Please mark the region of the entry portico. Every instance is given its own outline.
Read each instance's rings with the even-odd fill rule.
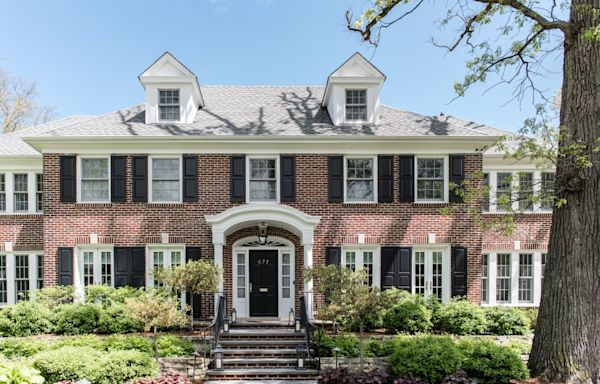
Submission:
[[[289,285],[292,290],[295,285],[292,279],[299,274],[294,274],[294,259],[290,260],[295,254],[292,244],[278,237],[265,244],[258,242],[253,243],[251,238],[235,242],[232,252],[232,265],[224,265],[224,249],[228,235],[245,228],[264,226],[280,228],[288,231],[298,237],[300,244],[303,248],[303,266],[308,267],[313,266],[313,242],[315,230],[320,221],[320,216],[312,216],[290,206],[277,204],[255,204],[238,205],[215,215],[209,215],[205,216],[207,224],[211,227],[214,250],[214,263],[224,268],[231,268],[233,285],[232,302],[233,307],[241,315],[251,316],[260,313],[269,313],[269,309],[264,309],[262,301],[273,300],[270,296],[266,294],[267,287],[252,287],[252,280],[267,284],[266,277],[260,277],[262,269],[272,268],[277,271],[280,283],[285,264],[290,266],[290,271],[285,274],[291,280]],[[292,305],[297,293],[293,291],[289,293],[279,284],[274,288],[278,293],[276,317],[286,317],[289,310],[288,304]],[[304,293],[312,292],[312,282],[305,282],[304,287]],[[312,305],[310,301],[307,305],[309,313],[312,317]],[[259,305],[263,310],[252,309],[251,305]],[[238,283],[238,276],[244,278]],[[276,262],[276,266],[269,265]],[[223,291],[222,284],[219,291]],[[243,288],[239,292],[237,288]],[[248,289],[248,295],[244,290]]]

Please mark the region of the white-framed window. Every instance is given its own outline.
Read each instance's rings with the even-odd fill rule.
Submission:
[[[496,207],[496,211],[505,211],[512,206],[512,181],[513,177],[512,173],[508,172],[498,172],[496,175]]]
[[[172,203],[181,202],[182,198],[182,180],[181,157],[151,157],[150,178],[150,202],[163,202]]]
[[[277,157],[268,156],[264,157],[253,157],[248,157],[247,163],[248,185],[248,202],[277,202],[279,199],[279,178],[279,161]]]
[[[281,279],[282,299],[290,299],[291,297],[292,282],[291,279],[291,253],[281,253]]]
[[[432,296],[436,298],[440,301],[446,302],[449,298],[449,263],[448,252],[443,249],[432,249],[425,248],[413,250],[413,263],[412,267],[413,277],[413,293],[422,295],[427,297]]]
[[[346,267],[354,271],[359,270],[366,270],[368,284],[372,286],[380,286],[380,248],[377,246],[372,247],[364,246],[352,246],[348,245],[343,247],[341,265]]]
[[[541,253],[541,262],[540,275],[540,279],[542,285],[543,283],[547,259],[547,253]]]
[[[0,305],[11,305],[23,300],[27,300],[30,296],[32,292],[44,286],[38,282],[43,279],[43,255],[38,252],[17,251],[19,252],[0,252]]]
[[[237,261],[237,297],[240,299],[246,299],[246,258],[245,253],[236,253]]]
[[[375,176],[377,171],[376,159],[372,156],[367,156],[355,157],[345,157],[344,169],[345,185],[345,202],[375,202],[377,197],[377,185]]]
[[[496,303],[511,303],[511,253],[502,253],[497,255],[497,261],[496,284]]]
[[[159,120],[164,121],[180,121],[180,91],[177,89],[164,89],[159,91],[159,101],[158,105],[159,109]]]
[[[482,297],[481,299],[483,303],[489,303],[489,254],[483,254],[482,257],[482,290],[481,288]]]
[[[4,173],[0,173],[0,212],[5,212],[6,210],[6,176]]]
[[[443,202],[447,201],[448,170],[447,167],[448,162],[446,156],[417,156],[415,163],[416,184],[415,182],[416,198],[416,202]]]
[[[527,253],[519,254],[519,286],[518,288],[519,302],[529,303],[533,302],[533,254]]]
[[[151,265],[151,270],[147,279],[148,283],[147,285],[158,288],[164,286],[154,279],[153,272],[161,268],[170,268],[182,264],[183,261],[184,249],[183,245],[162,245],[148,245],[148,254],[149,258],[147,265]]]
[[[36,208],[37,212],[42,212],[43,208],[43,174],[41,173],[37,173],[36,176]]]
[[[345,89],[345,119],[348,121],[367,121],[367,89]]]
[[[533,172],[518,172],[518,193],[519,211],[533,211],[534,182]]]
[[[41,290],[44,286],[44,255],[42,254],[38,254],[36,255],[37,261],[37,283],[36,288]]]
[[[555,180],[555,172],[541,172],[540,202],[542,210],[551,211],[554,205],[554,200],[555,186],[554,188]]]
[[[490,208],[490,174],[488,173],[484,173],[482,183],[483,187],[482,192],[483,190],[482,203],[482,208],[483,212],[489,212]]]
[[[490,192],[489,205],[486,205],[486,196],[484,196],[482,211],[486,213],[500,213],[512,211],[529,214],[539,212],[546,212],[552,210],[554,202],[554,172],[539,171],[533,170],[522,171],[504,170],[489,170],[484,173],[483,183],[489,183]]]
[[[110,162],[108,156],[99,156],[95,157],[79,157],[79,170],[78,175],[80,187],[78,190],[79,200],[81,202],[95,203],[96,202],[102,203],[110,201]]]
[[[80,284],[83,286],[94,285],[104,285],[113,286],[114,282],[113,253],[113,247],[109,245],[104,246],[82,246],[78,247],[78,257],[80,280],[81,278]]]
[[[13,180],[14,212],[28,212],[29,210],[28,177],[28,173],[17,173],[13,175]]]

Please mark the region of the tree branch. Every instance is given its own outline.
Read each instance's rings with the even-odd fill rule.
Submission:
[[[533,20],[541,26],[543,30],[557,29],[561,30],[566,34],[568,34],[570,30],[570,26],[569,23],[561,20],[549,20],[544,17],[540,14],[517,0],[474,0],[477,2],[488,4],[494,4],[506,6],[512,8],[517,11],[521,13],[525,16]]]

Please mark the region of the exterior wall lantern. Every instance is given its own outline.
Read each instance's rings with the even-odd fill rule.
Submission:
[[[288,326],[292,325],[294,322],[295,316],[293,307],[292,309],[291,307],[289,312],[288,319]]]
[[[235,308],[232,309],[231,318],[231,323],[236,323],[237,321],[237,312]]]
[[[300,331],[301,333],[301,321],[300,317],[295,317],[294,326],[294,331],[299,333]]]
[[[303,344],[299,344],[296,349],[297,361],[297,365],[296,369],[301,370],[302,370],[306,369],[305,365],[305,361],[307,356],[307,350],[305,345]]]
[[[213,351],[213,355],[215,363],[215,370],[222,370],[224,369],[223,362],[223,354],[224,356],[223,350],[220,344],[217,344],[214,349]]]
[[[226,314],[223,320],[223,331],[224,333],[228,333],[229,332],[229,328],[230,322],[229,318]]]
[[[258,234],[257,232],[258,237],[258,241],[259,245],[266,245],[268,236],[267,234],[267,230],[268,226],[267,226],[266,222],[260,222],[258,225]]]

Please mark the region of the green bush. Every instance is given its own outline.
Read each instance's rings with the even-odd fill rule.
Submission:
[[[104,343],[102,347],[108,351],[117,350],[135,350],[146,353],[152,354],[152,341],[148,338],[140,336],[111,335],[105,339]]]
[[[391,305],[384,311],[383,318],[383,326],[390,332],[416,333],[420,332],[424,332],[430,329],[432,325],[431,320],[432,313],[426,306],[423,296],[413,295],[403,296],[396,303]]]
[[[44,342],[34,339],[29,338],[27,339],[10,339],[0,340],[0,354],[10,359],[16,357],[28,357],[33,355],[48,348],[48,344]]]
[[[103,311],[102,307],[98,305],[86,303],[87,304],[78,303],[74,304],[67,304],[60,307],[56,316],[55,331],[60,334],[73,335],[87,334],[96,332],[98,327],[100,317]]]
[[[93,303],[105,306],[109,306],[115,304],[123,304],[126,298],[133,297],[137,297],[143,293],[143,290],[137,288],[127,287],[114,288],[106,285],[90,285],[85,287],[85,294],[86,302]]]
[[[5,336],[15,336],[20,337],[48,333],[52,332],[51,313],[47,307],[39,303],[30,301],[22,301],[13,306],[3,308],[0,312],[0,335]]]
[[[524,335],[528,333],[530,329],[530,320],[524,312],[517,308],[503,307],[498,307],[494,308],[486,308],[485,315],[487,319],[488,327],[487,326],[488,333],[495,335]]]
[[[44,378],[40,376],[40,372],[20,362],[13,363],[9,362],[0,362],[0,384],[41,384],[44,382]]]
[[[334,338],[335,347],[339,348],[338,356],[349,357],[358,357],[360,354],[360,347],[358,338],[352,334],[348,334],[344,335],[339,335]]]
[[[76,296],[74,286],[61,286],[47,287],[36,291],[33,300],[49,308],[49,309],[53,309],[59,306],[64,304],[73,303]]]
[[[143,331],[143,324],[125,313],[125,306],[122,304],[115,304],[103,308],[98,319],[97,332],[100,333],[105,334],[126,333],[139,332]]]
[[[486,316],[484,310],[480,307],[463,299],[452,299],[448,305],[442,306],[438,309],[437,313],[436,326],[439,331],[459,335],[469,335],[484,334],[487,328]]]
[[[522,310],[526,317],[529,319],[530,323],[530,328],[533,332],[537,324],[537,320],[539,312],[538,308],[524,308]]]
[[[100,337],[96,335],[89,334],[85,335],[75,336],[61,338],[59,341],[52,345],[52,349],[59,349],[65,347],[87,347],[92,348],[96,350],[101,350],[105,349],[105,341]]]
[[[152,377],[158,375],[158,370],[154,361],[148,354],[133,350],[121,351],[101,352],[89,347],[65,347],[42,352],[32,357],[33,365],[48,382],[52,383],[63,380],[77,381],[85,378],[95,384],[121,384],[133,379],[145,377]]]
[[[397,376],[409,376],[424,379],[433,384],[439,383],[444,377],[455,373],[461,366],[464,359],[464,355],[451,337],[443,336],[421,336],[412,338],[403,337],[396,341],[396,345],[393,353],[390,358],[391,371]]]
[[[393,352],[395,347],[394,339],[387,338],[389,339],[378,340],[380,339],[368,339],[365,341],[364,352],[364,357],[386,357],[390,356]]]
[[[525,380],[528,376],[528,370],[518,354],[514,350],[509,347],[504,347],[490,341],[477,341],[472,344],[472,347],[466,349],[466,359],[462,367],[469,377],[477,379],[481,384],[495,384],[508,383],[512,380]]]
[[[194,348],[192,341],[186,338],[181,338],[177,336],[169,335],[165,335],[157,338],[157,353],[159,357],[169,357],[188,356],[192,355],[195,349]]]
[[[335,342],[332,337],[328,335],[324,332],[319,330],[314,333],[313,341],[319,353],[319,356],[324,357],[329,357],[333,356],[333,348],[335,348]]]

